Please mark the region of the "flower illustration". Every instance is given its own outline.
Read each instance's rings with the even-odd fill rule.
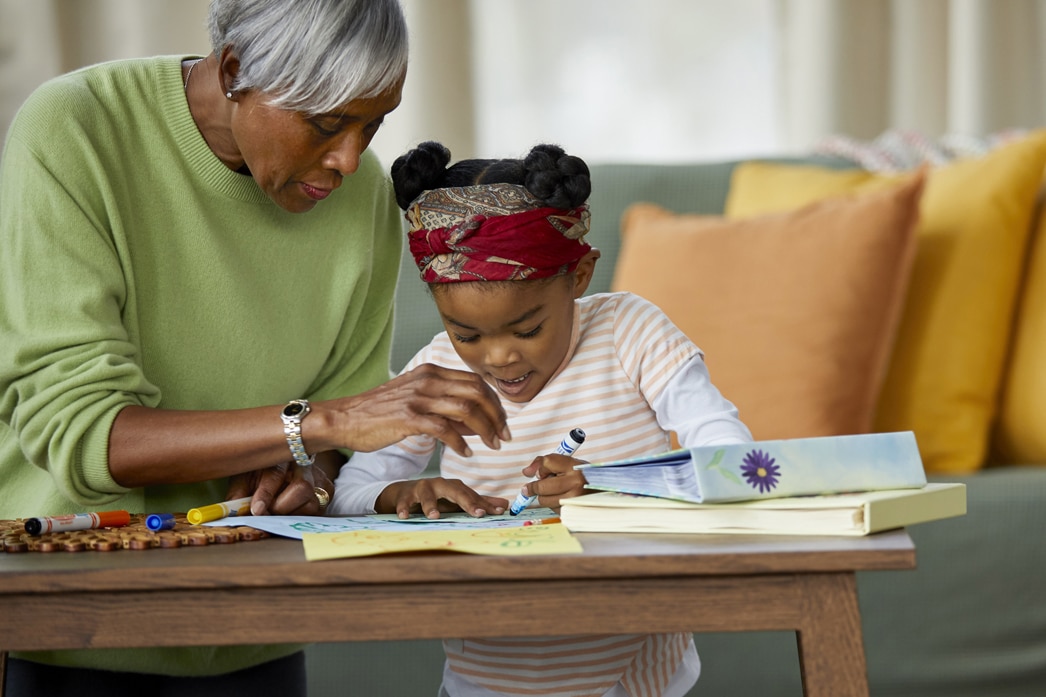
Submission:
[[[741,469],[743,476],[752,487],[758,489],[760,493],[765,493],[771,490],[777,485],[780,474],[780,467],[774,464],[776,460],[760,450],[753,450],[744,457]]]

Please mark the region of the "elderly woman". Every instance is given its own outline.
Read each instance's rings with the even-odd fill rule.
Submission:
[[[497,396],[473,374],[428,366],[389,381],[392,304],[401,247],[401,224],[391,187],[367,145],[400,100],[408,54],[406,26],[397,0],[213,0],[209,20],[214,52],[199,60],[168,56],[100,64],[51,80],[30,97],[9,129],[0,174],[0,519],[121,508],[136,512],[182,511],[221,499],[252,495],[252,513],[315,514],[333,491],[330,477],[350,451],[372,451],[413,435],[431,435],[462,455],[469,452],[462,435],[477,434],[491,448],[510,437]],[[251,647],[72,651],[18,654],[8,663],[8,694],[244,694],[305,694],[301,646]]]

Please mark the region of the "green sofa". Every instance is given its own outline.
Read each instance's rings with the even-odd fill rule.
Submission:
[[[1046,601],[1039,589],[1046,572],[1046,466],[990,467],[974,475],[930,478],[967,484],[968,514],[962,518],[916,526],[908,530],[917,548],[917,570],[860,573],[858,583],[870,686],[873,697],[1041,697],[1046,694]],[[618,250],[619,222],[622,211],[633,201],[653,201],[673,211],[718,214],[723,210],[735,161],[686,165],[602,165],[593,167],[592,230],[590,241],[604,252],[590,291],[608,290]],[[316,644],[307,651],[311,697],[342,695],[406,696],[437,695],[443,658],[439,641]],[[791,632],[695,634],[703,665],[702,676],[691,695],[794,697],[802,694],[795,637]],[[410,259],[403,257],[393,356],[393,367],[399,369],[441,326]],[[851,166],[844,160],[814,156],[800,161],[836,167]]]

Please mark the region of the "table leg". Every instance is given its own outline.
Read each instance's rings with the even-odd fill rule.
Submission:
[[[799,576],[803,585],[803,625],[797,631],[800,666],[805,697],[869,697],[869,692],[855,574],[851,573],[809,574]]]

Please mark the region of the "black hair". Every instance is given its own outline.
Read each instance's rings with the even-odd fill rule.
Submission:
[[[390,169],[398,205],[404,210],[423,192],[431,189],[501,183],[522,185],[545,206],[562,209],[576,208],[586,201],[591,191],[589,167],[582,159],[567,154],[558,145],[544,144],[535,146],[524,159],[479,159],[463,160],[447,168],[451,158],[451,152],[439,142],[427,141],[396,159]]]

